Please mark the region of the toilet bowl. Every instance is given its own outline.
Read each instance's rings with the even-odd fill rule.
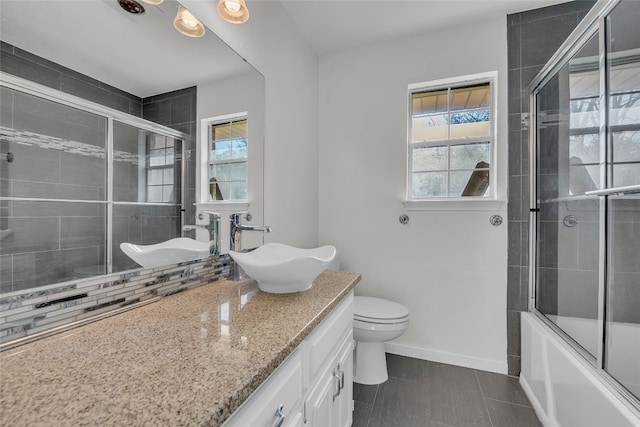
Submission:
[[[408,327],[409,319],[409,309],[403,305],[392,301],[372,297],[356,296],[354,300],[354,318],[353,335],[356,342],[354,382],[361,384],[373,385],[385,382],[388,378],[384,343],[401,336]]]

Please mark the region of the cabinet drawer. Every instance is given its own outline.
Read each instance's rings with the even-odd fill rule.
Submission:
[[[271,374],[268,378],[243,404],[225,423],[223,427],[272,427],[277,419],[277,411],[281,404],[283,408],[282,413],[285,417],[284,426],[295,425],[297,423],[290,424],[300,412],[300,400],[303,390],[302,361],[302,355],[300,350],[296,350],[286,361]]]
[[[306,349],[305,368],[309,379],[312,379],[330,355],[337,350],[340,338],[344,335],[346,331],[352,329],[353,325],[353,293],[350,293],[316,329],[316,330],[309,335],[306,341]]]

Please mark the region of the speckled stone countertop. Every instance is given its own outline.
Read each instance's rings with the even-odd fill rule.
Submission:
[[[259,291],[254,281],[235,282],[221,281],[205,285],[114,316],[0,353],[0,426],[133,426],[143,425],[166,426],[220,426],[354,287],[360,279],[359,274],[325,271],[315,280],[312,288],[300,293],[276,295]]]

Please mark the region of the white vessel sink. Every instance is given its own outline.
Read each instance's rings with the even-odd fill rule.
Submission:
[[[208,242],[201,242],[190,238],[180,237],[156,244],[148,245],[138,245],[130,243],[120,243],[121,250],[134,261],[144,268],[151,268],[170,265],[187,261],[205,258],[210,255]]]
[[[310,288],[314,279],[324,270],[328,268],[329,264],[335,259],[337,252],[335,247],[328,245],[312,249],[303,249],[277,243],[268,243],[250,252],[245,253],[230,251],[229,253],[236,263],[240,265],[249,276],[258,282],[259,289],[272,293],[290,293],[304,291]]]

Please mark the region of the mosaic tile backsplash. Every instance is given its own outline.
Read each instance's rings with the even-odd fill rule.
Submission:
[[[132,271],[63,283],[42,288],[27,290],[21,293],[14,293],[0,298],[0,345],[9,346],[12,341],[31,336],[76,322],[90,319],[121,308],[155,298],[173,294],[218,280],[227,278],[233,270],[233,262],[227,254],[199,260],[180,263],[170,266],[151,269]]]

